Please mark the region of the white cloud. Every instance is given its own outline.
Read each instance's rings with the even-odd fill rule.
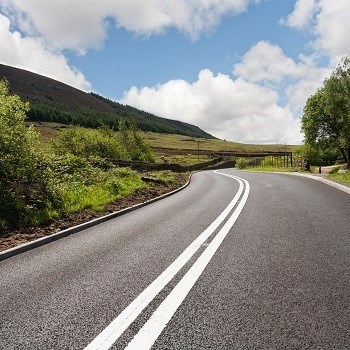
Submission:
[[[125,103],[161,116],[178,120],[197,125],[216,136],[230,140],[243,141],[267,140],[278,139],[284,142],[299,143],[302,139],[299,122],[295,119],[289,106],[281,107],[277,104],[279,97],[277,92],[239,78],[235,80],[226,75],[220,74],[216,76],[209,70],[205,69],[200,72],[197,81],[191,84],[182,80],[172,80],[164,84],[153,87],[146,87],[139,89],[135,87],[124,93],[124,97],[120,102]]]
[[[324,79],[330,74],[331,69],[327,67],[318,67],[315,60],[318,56],[306,56],[300,55],[298,62],[285,55],[280,47],[265,41],[260,41],[249,49],[247,53],[243,56],[242,61],[233,67],[234,74],[243,78],[251,82],[259,82],[265,85],[273,83],[276,86],[282,82],[286,85],[286,93],[289,104],[296,113],[301,112],[308,97],[321,87]]]
[[[281,22],[282,23],[294,28],[301,29],[309,26],[310,25],[316,10],[316,0],[297,0],[295,4],[294,11],[288,15],[286,19],[282,19]]]
[[[6,17],[0,14],[0,62],[9,65],[35,72],[52,78],[86,91],[91,89],[91,85],[80,71],[69,65],[65,57],[61,54],[56,53],[47,48],[43,41],[39,38],[31,37],[24,37],[18,32],[10,30],[10,20]]]
[[[137,88],[133,87],[125,93],[121,102],[126,103],[164,117],[175,119],[194,124],[219,137],[232,140],[249,142],[278,139],[282,142],[298,143],[302,141],[302,135],[300,131],[300,117],[307,98],[322,86],[323,80],[332,72],[330,67],[319,67],[317,63],[318,55],[306,56],[300,55],[297,61],[285,55],[280,47],[265,41],[261,41],[251,47],[238,64],[234,65],[233,70],[236,78],[232,79],[227,75],[219,74],[215,76],[209,69],[201,70],[197,81],[191,84],[183,80],[174,80],[152,87]],[[285,102],[281,105],[281,98]]]
[[[96,48],[100,47],[106,37],[106,32],[107,24],[105,20],[106,10],[106,2],[102,1],[98,2],[89,0],[78,0],[73,2],[68,0],[53,1],[31,0],[0,0],[3,11],[15,21],[20,30],[28,35],[40,35],[53,46],[60,49],[71,48],[83,53],[88,48],[92,47]]]
[[[308,27],[315,38],[313,45],[316,50],[320,50],[325,52],[332,58],[339,57],[343,55],[348,55],[350,51],[350,42],[348,36],[350,29],[350,9],[349,0],[297,0],[295,6],[294,11],[288,15],[286,20],[282,19],[280,22],[296,29],[302,30]]]
[[[297,113],[302,111],[308,98],[318,90],[322,86],[325,79],[331,74],[333,65],[331,64],[327,67],[317,67],[316,63],[314,62],[313,57],[303,57],[302,55],[303,65],[302,69],[304,72],[300,79],[289,84],[286,88],[286,94],[288,98],[289,103],[292,107]]]
[[[350,4],[348,0],[320,0],[318,6],[319,8],[319,12],[317,16],[317,23],[315,29],[317,36],[316,47],[328,51],[332,56],[349,55],[350,51],[350,42],[349,38],[350,28]]]
[[[20,28],[28,34],[38,33],[47,39],[50,44],[61,49],[66,48],[73,49],[83,52],[90,48],[97,48],[101,46],[107,34],[108,19],[112,19],[117,26],[141,35],[149,35],[163,33],[168,27],[174,27],[195,39],[202,33],[210,32],[219,22],[223,16],[236,14],[245,11],[251,2],[259,3],[259,0],[218,0],[214,1],[202,0],[121,0],[117,1],[113,0],[96,1],[90,0],[77,0],[73,2],[69,0],[52,1],[32,0],[0,0],[0,5],[7,14],[13,16]]]
[[[266,41],[260,41],[249,49],[247,53],[243,56],[242,61],[234,66],[234,74],[242,77],[249,81],[257,82],[262,81],[279,82],[287,76],[299,76],[303,75],[303,67],[296,64],[294,60],[286,56],[283,52],[281,48]]]

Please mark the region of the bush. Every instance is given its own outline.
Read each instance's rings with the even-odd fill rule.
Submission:
[[[14,189],[16,183],[37,181],[41,175],[39,166],[40,162],[41,154],[38,148],[38,136],[32,127],[27,127],[24,122],[29,107],[28,103],[22,102],[18,96],[9,94],[9,86],[7,81],[0,81],[0,230],[2,231],[5,226],[17,226],[27,220],[28,214],[31,210],[31,206],[26,204]]]
[[[20,179],[31,179],[37,175],[36,168],[37,162],[40,157],[37,142],[38,136],[32,127],[27,127],[24,122],[29,107],[28,103],[23,103],[17,95],[9,95],[9,87],[7,81],[0,81],[0,178],[9,180]]]
[[[87,158],[92,157],[96,157],[121,160],[142,161],[155,161],[151,152],[149,144],[143,139],[135,126],[127,127],[124,122],[120,122],[120,132],[117,133],[105,126],[97,130],[91,130],[83,128],[79,126],[72,126],[62,131],[57,139],[53,143],[56,154],[70,154]]]
[[[92,156],[107,158],[125,159],[127,158],[126,153],[123,147],[113,131],[105,127],[97,130],[90,130],[77,126],[72,126],[62,131],[57,139],[53,143],[55,152],[59,154],[69,154],[67,153],[86,158]]]
[[[130,169],[113,167],[106,171],[92,166],[85,160],[75,156],[63,157],[55,160],[51,166],[48,186],[50,192],[55,200],[53,201],[55,208],[66,213],[71,213],[87,209],[91,209],[95,211],[100,211],[105,209],[106,205],[132,193],[136,190],[145,186],[141,179],[141,175]],[[75,165],[80,163],[80,168]]]
[[[119,137],[127,155],[127,160],[138,161],[154,162],[154,157],[151,152],[150,146],[141,136],[137,128],[135,123],[128,127],[123,120],[119,125]]]
[[[236,167],[239,169],[244,169],[248,167],[248,162],[246,158],[237,158],[236,161]]]
[[[38,136],[32,127],[27,127],[24,122],[30,105],[21,101],[18,96],[10,95],[7,81],[1,81],[0,86],[0,234],[7,228],[14,228],[33,224],[39,225],[64,213],[71,213],[90,208],[95,211],[104,210],[107,204],[130,194],[139,189],[147,186],[142,180],[140,174],[128,168],[117,169],[108,159],[137,160],[149,161],[153,159],[149,146],[140,136],[136,128],[126,128],[123,124],[119,134],[106,127],[102,127],[98,130],[88,130],[77,126],[65,129],[54,143],[55,154],[45,154],[39,151]]]

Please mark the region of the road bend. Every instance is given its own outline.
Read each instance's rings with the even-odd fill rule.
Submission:
[[[348,349],[350,342],[350,195],[337,189],[311,179],[279,174],[251,173],[229,170],[194,173],[191,184],[184,190],[170,197],[81,232],[0,262],[0,349],[223,349]]]

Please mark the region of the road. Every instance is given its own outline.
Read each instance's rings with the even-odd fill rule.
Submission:
[[[212,171],[194,174],[190,185],[185,190],[165,199],[89,229],[0,262],[0,349],[125,349],[229,349],[347,349],[350,345],[350,195],[320,182],[291,175],[252,173],[221,169],[220,174]]]

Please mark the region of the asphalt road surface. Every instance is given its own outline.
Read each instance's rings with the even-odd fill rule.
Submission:
[[[231,170],[196,173],[188,187],[175,195],[89,229],[0,262],[0,349],[195,349],[350,349],[350,195],[327,185],[307,178],[288,175],[239,172]]]

